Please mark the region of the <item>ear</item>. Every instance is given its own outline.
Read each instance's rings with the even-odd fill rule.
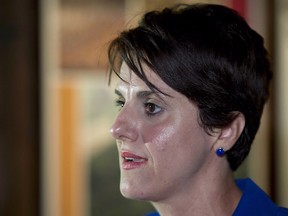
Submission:
[[[225,151],[231,149],[236,142],[240,136],[245,126],[245,118],[243,114],[239,112],[234,114],[237,116],[235,118],[229,125],[224,128],[221,129],[218,135],[218,137],[217,141],[214,145],[214,149],[215,151],[219,148],[224,148]]]

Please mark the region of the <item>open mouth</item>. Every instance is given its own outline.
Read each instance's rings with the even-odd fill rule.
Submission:
[[[122,164],[122,168],[128,170],[138,168],[145,164],[148,160],[147,158],[128,152],[121,152],[121,156],[123,160]]]
[[[146,161],[146,159],[142,158],[138,158],[128,157],[124,157],[124,159],[126,162],[130,162],[141,163]]]

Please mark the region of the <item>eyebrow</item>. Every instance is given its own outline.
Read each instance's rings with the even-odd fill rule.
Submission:
[[[160,93],[150,90],[143,90],[145,91],[141,91],[137,92],[136,96],[139,98],[145,98],[151,95],[155,95],[161,99],[163,100],[163,97],[160,96]],[[121,97],[123,97],[122,92],[117,89],[115,89],[115,94]]]
[[[123,97],[121,96],[123,96],[121,92],[119,90],[115,89],[114,91],[116,95]]]
[[[151,91],[139,91],[138,93],[137,91],[137,95],[136,93],[137,97],[141,98],[145,98],[149,96],[154,94],[155,95],[159,97],[161,96],[155,92]]]

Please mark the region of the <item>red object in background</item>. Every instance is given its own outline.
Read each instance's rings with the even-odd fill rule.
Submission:
[[[238,12],[242,17],[247,18],[247,1],[245,0],[231,0],[231,6],[234,10],[238,11]]]

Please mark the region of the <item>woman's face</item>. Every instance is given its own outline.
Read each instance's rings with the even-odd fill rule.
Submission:
[[[122,194],[128,198],[155,201],[163,200],[171,198],[179,193],[183,193],[196,182],[200,180],[202,176],[207,174],[209,163],[209,159],[213,153],[213,147],[214,137],[207,134],[199,124],[198,119],[198,108],[183,95],[177,92],[164,83],[156,74],[146,67],[144,69],[149,80],[163,92],[167,95],[151,91],[148,86],[123,64],[121,70],[121,76],[126,82],[120,81],[116,87],[115,92],[117,96],[116,102],[120,107],[119,113],[111,129],[111,133],[116,140],[119,153],[119,157],[121,173],[120,188]]]

